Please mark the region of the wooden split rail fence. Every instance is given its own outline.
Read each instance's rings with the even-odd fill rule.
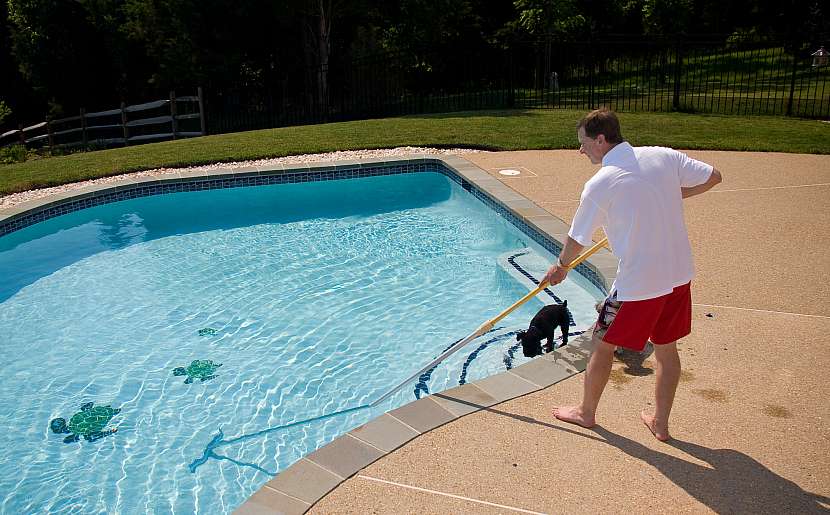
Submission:
[[[92,144],[104,146],[138,144],[158,140],[201,136],[206,134],[202,90],[200,86],[196,96],[178,96],[171,90],[169,98],[133,105],[121,104],[121,108],[88,113],[81,107],[79,115],[41,122],[27,127],[23,127],[0,134],[0,146],[19,144],[30,147],[86,146]]]

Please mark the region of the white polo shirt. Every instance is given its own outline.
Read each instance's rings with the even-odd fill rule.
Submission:
[[[627,301],[650,299],[670,293],[674,288],[690,281],[694,275],[692,254],[684,219],[681,187],[691,187],[707,182],[714,168],[673,149],[658,147],[633,147],[626,141],[612,148],[602,159],[603,166],[584,186],[579,207],[574,217],[569,236],[585,247],[591,244],[591,236],[597,228],[602,227],[608,237],[612,251],[620,260],[617,277],[612,288],[616,289],[618,300]]]

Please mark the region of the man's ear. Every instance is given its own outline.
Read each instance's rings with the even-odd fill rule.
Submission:
[[[595,139],[595,140],[598,145],[603,145],[606,143],[606,139],[604,135],[605,134],[599,133]]]

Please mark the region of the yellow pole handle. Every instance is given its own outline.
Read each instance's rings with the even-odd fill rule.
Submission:
[[[478,329],[486,328],[482,333],[487,331],[491,328],[498,322],[527,301],[532,298],[545,289],[548,285],[547,281],[543,280],[536,289],[533,290],[495,317],[484,324]],[[564,268],[570,271],[606,245],[609,240],[605,237],[590,248],[575,259]]]

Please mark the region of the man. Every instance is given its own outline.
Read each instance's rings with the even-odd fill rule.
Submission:
[[[578,124],[579,152],[602,167],[585,185],[567,240],[557,262],[550,268],[545,277],[552,286],[562,282],[569,271],[562,265],[572,262],[591,241],[592,234],[600,227],[604,229],[613,253],[620,259],[617,277],[606,302],[606,308],[619,307],[604,335],[599,329],[609,309],[604,309],[595,329],[596,346],[590,358],[584,381],[583,399],[579,405],[554,408],[554,417],[588,428],[594,426],[597,407],[611,371],[616,346],[641,352],[649,339],[654,342],[656,364],[655,413],[641,412],[641,419],[659,441],[669,440],[668,421],[681,370],[676,341],[691,332],[691,305],[690,282],[694,274],[691,251],[683,215],[682,199],[706,192],[721,181],[721,174],[711,166],[669,148],[653,147],[633,147],[622,139],[619,122],[615,114],[605,108],[588,113]]]

